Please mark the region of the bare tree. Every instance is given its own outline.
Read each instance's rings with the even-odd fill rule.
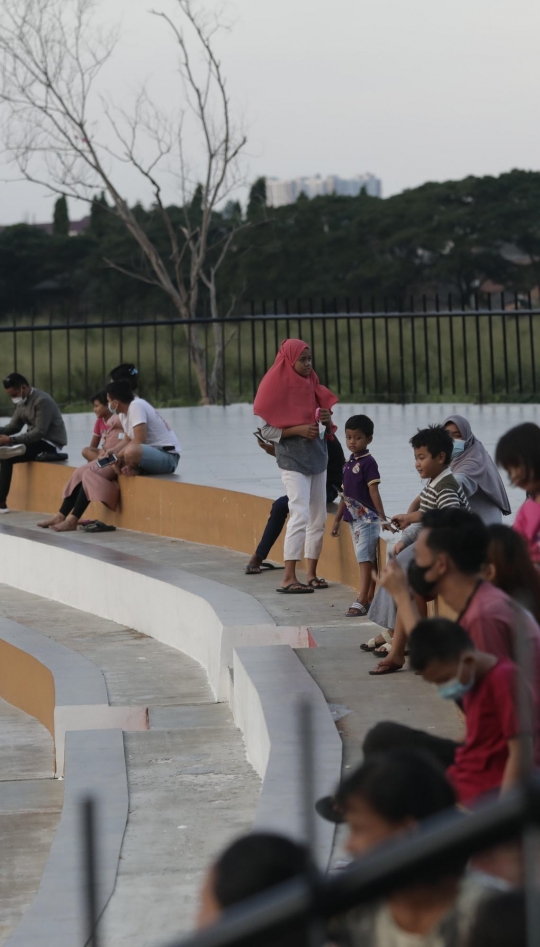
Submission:
[[[203,403],[216,402],[221,393],[221,361],[227,341],[220,325],[214,323],[214,360],[208,374],[196,316],[201,288],[206,287],[212,319],[218,318],[217,276],[236,233],[247,223],[222,229],[215,237],[215,209],[239,182],[238,160],[246,143],[246,136],[234,126],[223,69],[215,51],[215,34],[221,25],[218,19],[198,10],[192,0],[177,0],[174,14],[152,11],[162,21],[178,51],[178,90],[170,89],[171,100],[184,103],[175,115],[161,109],[144,86],[130,110],[117,108],[110,98],[99,93],[103,70],[117,48],[118,32],[98,27],[96,0],[0,0],[0,100],[4,105],[3,135],[5,146],[26,180],[42,184],[57,194],[88,201],[104,188],[116,213],[141,250],[145,266],[136,271],[107,260],[108,265],[133,278],[160,288],[173,304],[179,317],[191,323],[185,326],[189,354],[195,370]],[[123,176],[126,166],[137,173],[150,191],[167,235],[169,250],[167,258],[160,253],[123,195]],[[182,224],[175,223],[163,199],[164,175],[175,175],[182,203]],[[197,129],[202,146],[196,174],[192,176],[184,145]]]

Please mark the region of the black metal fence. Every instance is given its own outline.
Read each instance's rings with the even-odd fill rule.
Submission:
[[[472,309],[448,296],[444,307],[439,299],[409,300],[408,309],[366,310],[362,299],[354,309],[350,300],[304,304],[274,303],[272,312],[254,312],[219,320],[125,319],[104,322],[90,318],[82,321],[57,312],[0,323],[0,372],[4,375],[14,369],[27,375],[34,384],[49,391],[62,405],[84,403],[104,382],[111,367],[120,362],[133,361],[139,368],[142,392],[158,404],[196,404],[201,398],[199,379],[189,354],[189,343],[197,339],[203,353],[203,373],[218,377],[220,402],[251,401],[283,338],[300,336],[312,347],[317,374],[344,400],[397,402],[451,400],[474,401],[538,401],[537,354],[540,350],[540,310],[518,295],[510,300],[503,295],[476,300]]]

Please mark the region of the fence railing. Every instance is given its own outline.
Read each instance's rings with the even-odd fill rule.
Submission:
[[[397,402],[451,400],[472,401],[535,401],[539,398],[537,355],[540,351],[540,308],[483,308],[459,311],[440,307],[418,312],[292,312],[285,314],[237,316],[225,319],[188,321],[175,319],[88,321],[68,319],[19,318],[10,324],[0,323],[0,371],[3,376],[14,369],[28,376],[32,383],[49,391],[60,404],[84,403],[103,385],[112,366],[130,360],[139,368],[142,392],[158,404],[195,404],[201,399],[198,377],[189,355],[189,341],[197,337],[203,353],[205,375],[210,376],[214,367],[220,380],[220,402],[251,401],[282,340],[290,336],[303,338],[312,347],[316,372],[343,400]]]

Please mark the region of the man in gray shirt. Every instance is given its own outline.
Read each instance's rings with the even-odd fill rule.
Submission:
[[[2,380],[5,391],[16,406],[12,419],[8,424],[0,428],[0,514],[8,512],[7,499],[10,488],[14,463],[33,461],[41,454],[57,454],[67,442],[67,434],[60,410],[50,395],[38,389],[31,387],[25,377],[14,371]],[[26,425],[26,431],[21,431]]]

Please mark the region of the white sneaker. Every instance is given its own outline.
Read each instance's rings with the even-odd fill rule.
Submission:
[[[0,504],[0,515],[9,513],[10,511],[6,504]]]
[[[4,460],[8,459],[25,454],[26,452],[26,445],[22,444],[17,444],[13,445],[5,446],[0,446],[0,460]]]

